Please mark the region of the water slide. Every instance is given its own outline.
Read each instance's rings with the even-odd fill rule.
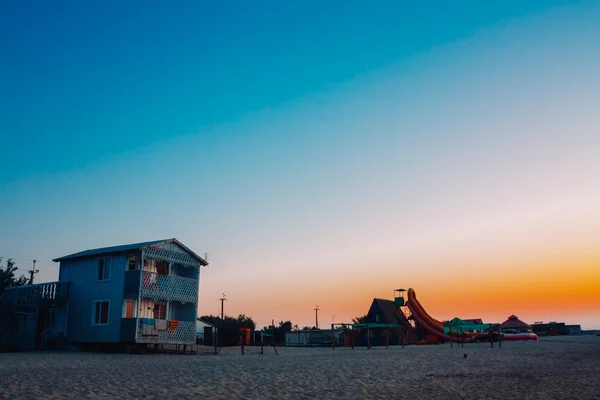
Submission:
[[[443,324],[429,315],[421,305],[416,296],[415,290],[409,287],[406,305],[408,307],[416,321],[425,328],[432,334],[444,341],[448,341],[468,343],[476,340],[476,336],[466,335],[461,335],[451,332],[445,333]],[[533,333],[522,333],[524,334],[504,335],[501,340],[537,340],[537,335]]]

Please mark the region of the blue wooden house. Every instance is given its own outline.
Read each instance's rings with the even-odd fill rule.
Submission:
[[[196,326],[200,267],[208,265],[206,261],[175,239],[169,239],[82,251],[52,260],[60,263],[59,281],[54,282],[8,288],[0,304],[0,347],[24,350],[42,349],[56,343],[103,346],[114,348],[135,345],[162,344],[186,345],[196,343]]]

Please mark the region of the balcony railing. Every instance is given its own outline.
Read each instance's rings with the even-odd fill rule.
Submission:
[[[157,320],[137,319],[136,325],[136,343],[153,343],[176,344],[192,344],[196,343],[196,323],[188,321],[165,321],[167,327],[161,327],[157,326]],[[171,327],[171,322],[175,323],[176,327]]]
[[[192,303],[196,304],[198,299],[198,280],[194,279],[171,275],[161,275],[147,271],[141,271],[140,290],[140,294],[142,298],[150,298],[155,300],[178,301],[182,303]]]
[[[35,307],[42,303],[63,303],[67,301],[69,296],[69,282],[59,282],[53,282],[12,287],[6,289],[4,300],[8,302],[11,301],[15,307]]]

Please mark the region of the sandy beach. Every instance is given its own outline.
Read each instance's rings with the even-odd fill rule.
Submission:
[[[600,399],[600,337],[580,336],[543,338],[538,342],[505,342],[502,348],[490,348],[489,344],[472,344],[461,347],[445,345],[435,346],[415,346],[366,349],[329,348],[279,348],[279,356],[270,347],[260,356],[257,348],[249,348],[243,357],[239,348],[224,348],[219,355],[173,355],[161,354],[139,355],[82,353],[22,353],[0,354],[0,397],[7,399],[108,398],[118,399],[135,398],[161,399],[166,398],[288,398],[293,399],[326,398],[353,398],[478,399],[484,398],[557,399]]]

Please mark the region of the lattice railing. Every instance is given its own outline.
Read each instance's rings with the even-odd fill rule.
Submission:
[[[156,273],[147,271],[141,271],[140,294],[142,298],[149,298],[155,300],[177,301],[181,303],[192,303],[196,304],[198,300],[198,280],[194,279],[170,275],[160,275]]]
[[[144,258],[152,258],[158,261],[159,260],[167,261],[171,263],[175,263],[183,265],[187,267],[199,268],[200,262],[195,258],[191,255],[170,250],[158,247],[150,247],[143,250]]]
[[[167,329],[156,329],[156,320],[150,320],[154,323],[152,325],[144,323],[144,319],[138,319],[137,324],[137,335],[136,342],[141,343],[196,343],[196,323],[187,321],[177,321],[177,328],[169,328],[169,321],[167,321]]]

